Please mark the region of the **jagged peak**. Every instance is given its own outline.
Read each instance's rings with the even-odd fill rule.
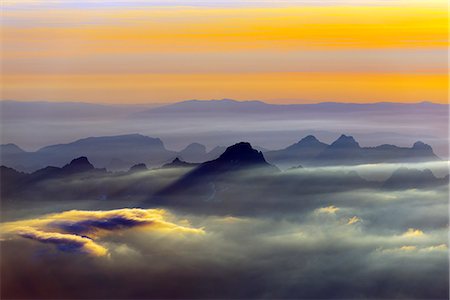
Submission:
[[[223,154],[217,159],[223,161],[233,161],[250,162],[255,163],[262,162],[266,163],[262,152],[256,150],[252,147],[250,143],[246,142],[240,142],[227,148]]]
[[[66,164],[63,168],[63,170],[80,171],[80,172],[85,171],[92,170],[95,168],[94,167],[89,161],[87,157],[83,156],[82,156],[72,160],[69,164]]]
[[[170,163],[174,163],[185,162],[181,160],[180,161],[179,157],[177,157]]]
[[[190,163],[183,160],[178,157],[177,157],[171,161],[172,162],[166,164],[161,167],[164,168],[181,167],[189,167],[199,165],[195,163]]]
[[[331,147],[343,147],[347,148],[349,147],[360,148],[360,146],[358,142],[352,137],[354,136],[348,136],[344,134],[343,133],[340,137],[331,144]]]
[[[298,142],[297,145],[302,145],[319,144],[323,144],[322,142],[317,139],[314,135],[307,135]]]

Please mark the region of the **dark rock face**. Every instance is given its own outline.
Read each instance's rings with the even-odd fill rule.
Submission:
[[[229,147],[228,147],[226,151],[217,159],[204,163],[186,175],[186,179],[192,178],[208,176],[220,175],[235,171],[243,171],[254,168],[260,171],[276,171],[275,167],[267,163],[262,153],[252,148],[250,144],[246,142],[241,142]]]
[[[106,169],[96,169],[89,161],[86,157],[80,157],[75,159],[74,159],[63,167],[62,168],[50,166],[40,169],[30,174],[30,181],[34,182],[43,181],[48,179],[57,178],[63,178],[69,176],[80,174],[99,173],[106,173]]]
[[[25,173],[19,172],[12,168],[7,167],[3,166],[0,166],[0,178],[1,182],[0,187],[2,196],[7,195],[13,192],[17,189],[20,188],[21,185],[25,183],[29,175]]]
[[[263,165],[267,164],[262,153],[252,148],[250,143],[245,142],[241,142],[227,148],[225,152],[217,159],[212,162],[219,163],[224,163],[238,165],[242,166],[249,165]]]
[[[7,167],[1,166],[1,189],[2,197],[4,196],[8,198],[11,195],[20,195],[24,193],[38,197],[37,194],[52,197],[56,195],[50,194],[46,194],[47,188],[57,186],[62,182],[75,178],[80,179],[80,180],[93,178],[107,175],[106,169],[98,169],[93,166],[86,157],[80,157],[73,160],[61,168],[52,166],[48,166],[31,173],[23,173]],[[80,193],[85,192],[83,189],[73,187]]]
[[[252,148],[250,144],[246,142],[241,142],[229,147],[226,151],[217,159],[203,163],[185,175],[173,184],[165,188],[158,193],[157,197],[168,195],[179,194],[189,190],[189,192],[196,193],[206,198],[211,197],[211,190],[215,191],[220,181],[231,178],[235,179],[239,177],[241,172],[254,171],[260,174],[278,172],[277,168],[267,163],[262,153]]]
[[[69,164],[65,165],[62,169],[65,173],[78,173],[87,172],[95,169],[93,165],[91,164],[87,158],[83,156],[72,160]]]

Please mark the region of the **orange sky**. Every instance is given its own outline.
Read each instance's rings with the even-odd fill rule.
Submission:
[[[172,102],[187,99],[209,99],[213,98],[258,99],[274,102],[313,102],[328,101],[361,102],[387,101],[406,102],[429,101],[446,103],[448,99],[447,53],[448,39],[448,15],[445,1],[359,1],[343,0],[329,6],[325,0],[307,1],[231,1],[226,5],[215,5],[180,0],[166,3],[162,6],[154,1],[132,3],[112,1],[108,2],[83,0],[78,2],[62,1],[5,1],[2,32],[2,98],[29,101],[35,100],[122,103]]]

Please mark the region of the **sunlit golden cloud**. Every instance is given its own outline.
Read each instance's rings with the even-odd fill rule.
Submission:
[[[84,237],[72,234],[65,234],[54,232],[46,232],[40,231],[30,227],[23,227],[18,229],[16,233],[21,237],[37,241],[43,243],[51,244],[55,245],[64,251],[76,251],[96,256],[103,256],[107,255],[108,251],[106,248],[96,243],[91,239],[87,237]]]
[[[339,210],[339,208],[334,206],[335,205],[330,205],[332,206],[324,207],[320,208],[316,210],[317,213],[334,214]]]
[[[406,232],[402,234],[402,237],[411,238],[419,237],[424,235],[424,232],[420,230],[412,228],[409,228]]]
[[[168,216],[167,211],[160,209],[119,209],[107,211],[87,211],[73,210],[47,215],[37,218],[4,223],[0,225],[2,235],[2,239],[9,238],[21,237],[57,246],[61,251],[81,252],[97,256],[105,256],[109,250],[94,240],[115,231],[130,229],[138,227],[144,228],[150,231],[158,232],[166,234],[203,234],[205,230],[176,224],[165,220]]]
[[[362,221],[359,217],[355,216],[352,217],[347,220],[347,225],[350,225],[355,224]]]

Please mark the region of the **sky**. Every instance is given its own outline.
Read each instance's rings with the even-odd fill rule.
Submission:
[[[325,101],[348,102],[413,102],[427,101],[448,103],[447,47],[448,43],[448,19],[447,2],[443,0],[313,0],[257,1],[247,0],[215,1],[196,1],[174,0],[165,1],[31,0],[7,0],[2,2],[2,46],[1,50],[2,70],[2,99],[28,101],[75,101],[105,103],[165,103],[191,99],[215,99],[262,100],[274,103],[312,103]]]

